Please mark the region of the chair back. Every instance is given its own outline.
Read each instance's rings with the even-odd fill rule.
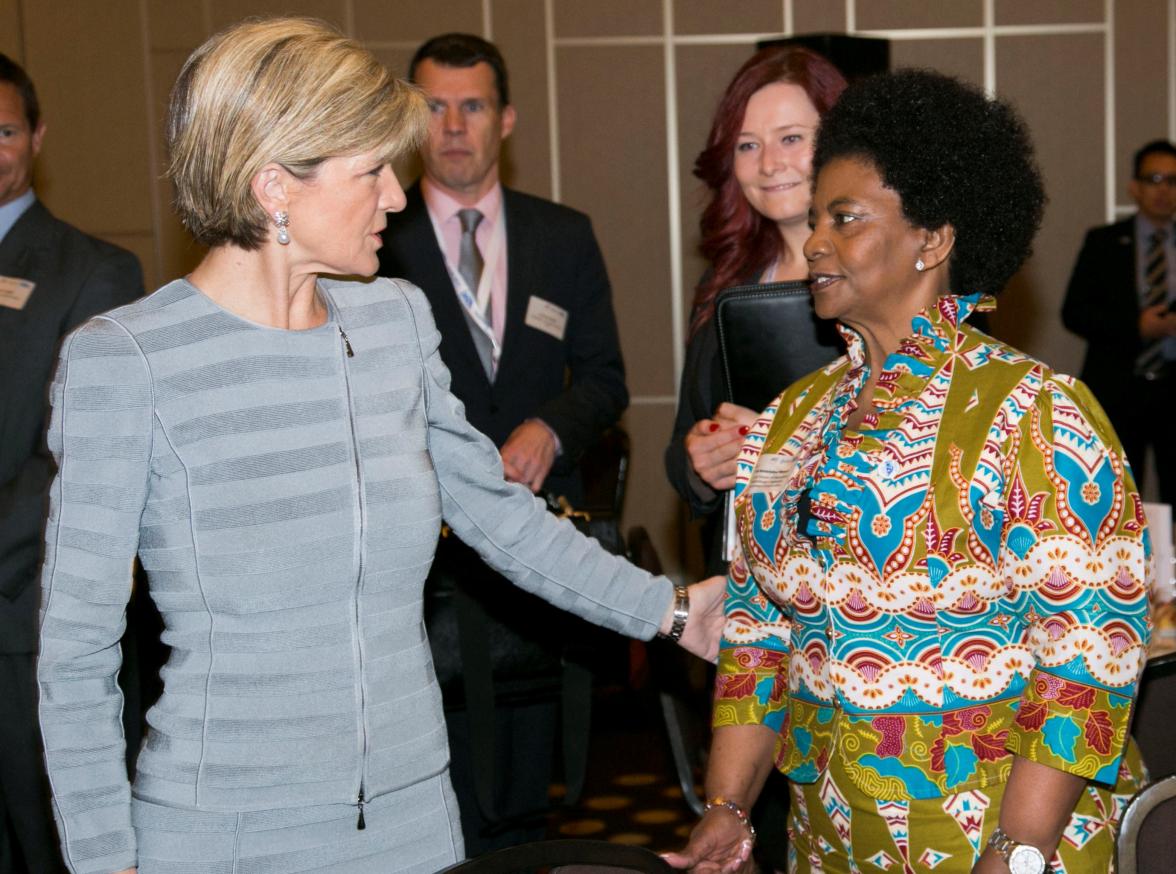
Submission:
[[[1120,874],[1170,874],[1176,867],[1176,776],[1171,776],[1147,786],[1131,799],[1121,819],[1117,844],[1117,869]]]
[[[1173,728],[1176,724],[1176,652],[1148,660],[1143,672],[1131,732],[1140,748],[1151,779],[1155,780],[1176,774],[1176,735]]]
[[[611,843],[604,841],[576,839],[533,842],[496,851],[459,863],[444,870],[441,874],[532,874],[536,872],[559,872],[563,874],[602,874],[606,872],[648,874],[671,874],[674,870],[658,855],[643,847]]]

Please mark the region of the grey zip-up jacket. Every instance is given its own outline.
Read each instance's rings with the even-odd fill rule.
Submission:
[[[85,323],[64,342],[53,391],[49,443],[58,463],[46,535],[39,678],[46,757],[67,863],[77,872],[116,870],[136,864],[116,678],[132,560],[138,553],[164,621],[171,657],[163,670],[164,694],[148,715],[150,732],[138,762],[135,795],[155,803],[213,811],[239,811],[362,802],[443,772],[449,762],[443,716],[422,619],[422,590],[443,519],[492,566],[524,588],[583,617],[634,637],[651,638],[671,599],[671,586],[608,554],[549,513],[525,488],[506,483],[494,445],[467,424],[437,351],[439,338],[422,292],[404,282],[319,283],[331,313],[325,326],[288,332],[252,324],[220,308],[186,281],[177,280],[144,299]]]

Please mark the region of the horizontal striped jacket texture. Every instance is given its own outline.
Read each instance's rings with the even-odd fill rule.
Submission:
[[[111,871],[136,864],[115,678],[133,557],[138,553],[165,624],[171,656],[163,671],[165,692],[148,714],[150,732],[138,762],[135,795],[155,803],[218,812],[360,802],[444,772],[449,759],[440,701],[422,621],[422,590],[443,519],[492,566],[524,588],[593,621],[637,637],[651,637],[670,599],[670,581],[649,578],[550,515],[526,489],[504,482],[499,456],[491,442],[467,424],[436,349],[440,340],[422,292],[407,283],[379,280],[369,283],[319,282],[330,312],[326,325],[299,332],[258,326],[226,311],[181,279],[143,300],[91,320],[66,339],[53,389],[49,442],[61,468],[52,489],[42,584],[41,719],[56,810],[67,859],[74,871]]]

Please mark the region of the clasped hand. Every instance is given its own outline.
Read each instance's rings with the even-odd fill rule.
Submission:
[[[743,439],[760,414],[748,408],[724,402],[716,410],[713,418],[698,420],[687,433],[684,439],[685,449],[691,466],[702,481],[716,491],[728,490],[734,486],[737,461]]]

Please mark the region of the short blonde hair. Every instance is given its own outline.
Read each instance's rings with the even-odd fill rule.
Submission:
[[[231,242],[247,249],[258,249],[267,237],[269,218],[251,193],[251,180],[268,163],[277,162],[299,178],[310,178],[326,158],[359,154],[378,149],[388,161],[418,146],[424,137],[428,119],[427,104],[418,89],[393,77],[371,53],[323,22],[299,17],[244,21],[210,38],[188,58],[171,93],[168,120],[169,176],[175,185],[178,216],[197,242],[211,247]]]

